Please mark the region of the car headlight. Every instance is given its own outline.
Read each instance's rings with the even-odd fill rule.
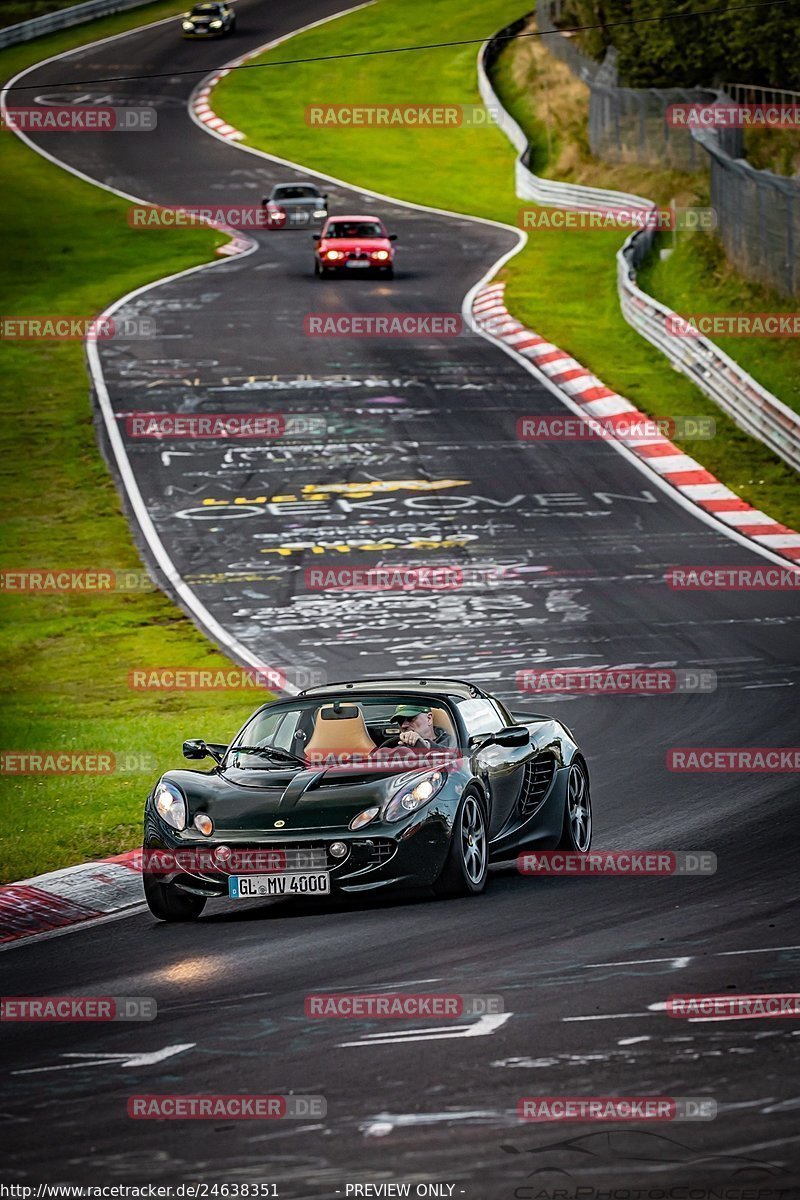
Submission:
[[[385,260],[389,258],[389,252],[383,250],[379,250],[372,253],[372,258],[379,260]]]
[[[223,23],[222,21],[217,19],[210,22],[210,28],[221,28]]]
[[[327,210],[323,209],[313,211],[313,216],[316,218],[324,218],[327,214]]]
[[[327,250],[325,253],[325,258],[329,260],[336,260],[340,259],[344,257],[343,253],[336,250]]]
[[[176,785],[164,780],[157,785],[154,797],[156,810],[166,823],[178,831],[185,829],[187,824],[187,807],[185,798]]]
[[[192,22],[188,20],[183,20],[182,26],[185,31],[190,31],[194,29],[194,26]]]
[[[445,770],[437,770],[430,773],[412,785],[404,788],[389,801],[383,816],[384,821],[393,822],[415,811],[430,801],[443,787],[447,774]]]

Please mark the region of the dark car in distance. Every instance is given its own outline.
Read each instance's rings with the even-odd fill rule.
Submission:
[[[489,862],[508,860],[526,848],[561,849],[584,854],[590,848],[592,820],[588,768],[568,728],[552,716],[508,711],[503,704],[474,684],[458,680],[389,678],[325,685],[261,705],[228,745],[193,740],[183,743],[186,759],[213,758],[211,769],[170,769],[156,782],[145,804],[143,876],[146,899],[154,916],[170,922],[198,918],[208,900],[371,893],[396,888],[430,888],[444,896],[473,896],[484,890]],[[414,729],[433,730],[426,743]]]
[[[236,25],[236,15],[232,6],[220,0],[207,0],[194,5],[191,10],[182,14],[181,23],[182,37],[187,38],[213,38],[234,32]]]

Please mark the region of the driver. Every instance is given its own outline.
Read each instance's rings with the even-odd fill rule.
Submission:
[[[434,726],[431,706],[415,704],[399,704],[392,717],[392,721],[400,724],[400,737],[391,736],[383,742],[381,748],[400,745],[422,749],[443,748],[456,748],[456,738],[442,728]]]

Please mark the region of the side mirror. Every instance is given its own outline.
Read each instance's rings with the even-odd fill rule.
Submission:
[[[182,752],[185,758],[190,759],[204,759],[208,754],[205,742],[201,739],[184,740]]]
[[[389,234],[388,236],[388,240],[393,241],[399,240],[398,239],[398,235],[394,234]]]
[[[507,727],[496,734],[495,737],[496,744],[505,747],[518,747],[526,745],[530,740],[530,733],[527,727],[523,725],[515,725]]]
[[[321,193],[321,198],[326,201],[328,200],[328,195],[327,193],[323,193],[322,195]]]
[[[201,760],[209,756],[213,757],[218,764],[221,761],[227,748],[224,744],[208,743],[201,739],[192,739],[184,741],[183,746],[183,756],[188,759],[195,760]]]
[[[481,735],[470,738],[469,745],[471,749],[481,750],[493,745],[510,748],[527,745],[530,739],[529,729],[522,725],[513,725],[487,735]]]
[[[319,242],[321,239],[321,235],[319,234],[311,234],[312,238],[315,242]]]

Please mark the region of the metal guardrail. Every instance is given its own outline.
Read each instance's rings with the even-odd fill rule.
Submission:
[[[720,89],[736,104],[745,103],[768,104],[795,104],[800,103],[800,92],[781,89],[768,88],[758,85],[725,82],[720,85]]]
[[[655,233],[653,229],[639,230],[628,238],[617,254],[617,279],[621,310],[628,323],[662,352],[730,417],[742,429],[759,440],[796,470],[800,471],[800,416],[767,390],[710,340],[704,337],[676,337],[667,332],[667,320],[675,316],[674,312],[638,287],[636,280],[636,268],[650,251]]]
[[[677,314],[638,287],[635,272],[652,247],[656,229],[649,226],[631,233],[617,253],[617,286],[622,314],[630,325],[660,351],[745,431],[758,439],[796,470],[800,470],[800,416],[768,391],[706,337],[677,337],[667,332],[667,321]],[[490,82],[488,71],[508,38],[523,28],[525,17],[504,28],[481,47],[478,56],[478,85],[481,99],[519,154],[514,168],[517,197],[560,208],[582,209],[593,208],[608,209],[631,208],[655,211],[654,202],[640,196],[544,179],[532,173],[526,162],[530,151],[525,132],[503,107]]]
[[[88,0],[86,2],[39,16],[23,22],[0,29],[0,49],[27,41],[46,34],[86,22],[99,17],[142,6],[152,0]]]

